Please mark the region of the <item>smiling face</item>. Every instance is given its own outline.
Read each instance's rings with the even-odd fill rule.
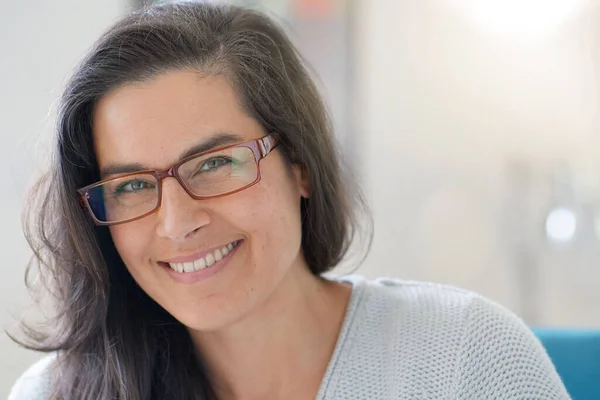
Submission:
[[[121,257],[132,276],[145,292],[183,324],[193,329],[203,331],[217,330],[242,319],[272,294],[291,271],[306,267],[301,251],[300,198],[307,195],[307,186],[297,167],[290,167],[277,149],[260,161],[261,180],[257,184],[235,194],[203,200],[193,200],[176,180],[170,176],[163,181],[162,204],[157,212],[138,220],[110,227],[112,238]],[[94,145],[102,179],[116,177],[115,168],[164,170],[195,149],[240,143],[264,137],[267,133],[257,121],[250,117],[241,105],[237,94],[223,76],[205,76],[187,71],[176,71],[161,75],[150,81],[128,85],[109,93],[98,104],[94,113]]]

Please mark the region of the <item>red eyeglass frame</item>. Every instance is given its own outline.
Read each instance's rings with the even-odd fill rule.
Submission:
[[[103,180],[87,186],[77,189],[80,203],[87,211],[97,226],[109,226],[121,224],[138,220],[156,212],[160,208],[162,201],[162,182],[165,178],[172,177],[180,184],[189,196],[196,200],[222,197],[236,193],[246,189],[256,184],[261,180],[260,161],[264,158],[278,145],[278,141],[271,135],[266,135],[264,137],[241,143],[219,147],[214,149],[192,155],[181,160],[164,170],[143,170],[122,175],[108,179]],[[256,179],[250,183],[240,188],[222,194],[203,196],[198,196],[193,193],[181,177],[178,170],[181,165],[192,159],[208,154],[236,147],[246,147],[252,150],[254,157],[256,169]],[[156,207],[140,216],[134,218],[113,222],[98,221],[89,203],[89,195],[88,191],[94,188],[105,184],[116,179],[120,179],[140,174],[146,174],[153,175],[156,179],[158,183],[158,199]]]

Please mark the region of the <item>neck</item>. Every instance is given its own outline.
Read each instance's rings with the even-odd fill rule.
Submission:
[[[351,289],[344,285],[313,276],[305,265],[294,266],[267,300],[241,321],[220,331],[210,332],[190,332],[193,341],[206,367],[219,398],[246,399],[285,398],[314,398],[317,392],[336,344],[338,335],[342,325]]]

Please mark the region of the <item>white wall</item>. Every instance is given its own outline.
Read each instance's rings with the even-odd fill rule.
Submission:
[[[51,109],[71,68],[101,32],[129,7],[126,0],[81,1],[77,0],[36,1],[3,1],[0,7],[0,159],[2,195],[0,199],[0,235],[3,257],[2,278],[0,282],[0,324],[5,329],[12,327],[15,320],[10,313],[17,315],[27,301],[27,294],[23,283],[25,267],[29,256],[29,251],[21,230],[20,213],[26,190],[37,167],[36,142],[41,135],[47,137],[52,134],[53,115]],[[0,334],[0,398],[6,398],[13,381],[38,355],[19,348],[3,334]]]
[[[600,325],[598,281],[600,277],[597,266],[599,242],[585,243],[585,234],[570,248],[551,247],[543,239],[543,213],[558,199],[550,193],[549,179],[555,164],[565,162],[573,168],[578,202],[598,210],[598,188],[600,184],[600,127],[599,114],[600,50],[598,40],[598,9],[591,0],[552,33],[529,39],[489,34],[458,7],[460,2],[441,0],[405,1],[401,0],[360,1],[357,68],[360,88],[357,102],[360,148],[366,151],[361,164],[365,186],[375,214],[375,239],[370,257],[358,271],[369,276],[390,275],[411,279],[442,281],[478,291],[522,314],[532,324]],[[487,4],[520,4],[511,15],[519,17],[528,2],[480,1]],[[525,27],[540,21],[542,8]]]

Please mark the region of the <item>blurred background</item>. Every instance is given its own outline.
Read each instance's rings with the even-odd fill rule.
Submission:
[[[404,279],[442,282],[477,291],[515,311],[531,326],[600,327],[600,86],[600,3],[592,0],[239,0],[231,2],[264,10],[284,25],[310,64],[329,105],[345,160],[359,178],[373,212],[375,232],[371,253],[355,272],[370,277],[386,275]],[[24,284],[24,272],[30,253],[22,233],[20,215],[29,185],[42,169],[53,135],[55,103],[72,68],[102,31],[119,17],[141,6],[134,0],[78,1],[74,0],[3,2],[0,13],[0,156],[4,173],[0,176],[3,194],[0,200],[2,250],[5,258],[0,288],[0,324],[10,330],[29,300]],[[40,355],[20,349],[5,335],[0,335],[0,398],[6,395],[14,379]],[[343,273],[353,270],[352,260],[336,272]]]

